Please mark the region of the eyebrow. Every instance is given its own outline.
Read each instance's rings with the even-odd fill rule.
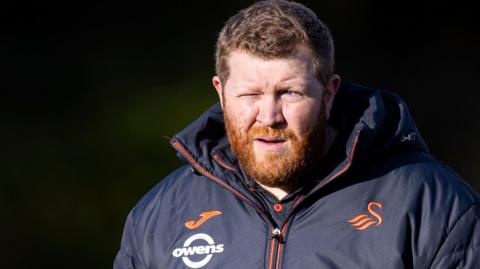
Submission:
[[[277,87],[281,87],[288,86],[294,84],[296,86],[304,86],[308,85],[308,82],[303,80],[300,82],[298,78],[291,78],[293,79],[289,79],[282,81],[280,81],[277,85]]]
[[[245,88],[250,89],[258,87],[253,83],[243,82],[239,83],[236,84],[232,85],[231,84],[231,89],[235,90],[242,89],[247,89]]]
[[[302,79],[302,77],[289,77],[285,79],[280,81],[279,81],[275,87],[275,89],[281,88],[290,87],[293,85],[296,86],[305,87],[309,85],[308,81]],[[230,87],[233,91],[238,90],[258,90],[258,86],[256,83],[251,83],[247,81],[241,81],[236,84],[231,85]]]

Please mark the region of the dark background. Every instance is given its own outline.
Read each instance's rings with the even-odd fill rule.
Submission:
[[[124,221],[129,211],[143,194],[179,164],[167,139],[216,101],[216,95],[211,84],[216,36],[226,19],[251,1],[205,1],[146,4],[136,3],[59,4],[11,2],[0,7],[1,106],[0,145],[0,194],[1,268],[110,268],[119,245]],[[477,10],[458,1],[445,2],[371,1],[307,1],[302,1],[314,10],[329,26],[336,41],[337,53],[337,71],[343,78],[372,87],[391,90],[403,96],[434,156],[448,163],[478,190],[480,186],[480,161],[478,86],[480,54],[480,40]]]

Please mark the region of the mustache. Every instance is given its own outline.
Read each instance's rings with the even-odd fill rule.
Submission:
[[[288,140],[286,139],[296,140],[296,136],[294,132],[292,130],[288,129],[280,129],[268,127],[255,126],[257,127],[253,127],[248,130],[248,138],[267,137],[273,139],[277,139]]]

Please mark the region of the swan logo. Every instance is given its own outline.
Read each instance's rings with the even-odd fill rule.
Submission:
[[[374,206],[380,209],[384,206],[379,202],[374,201],[369,203],[367,208],[370,214],[371,215],[364,214],[360,214],[349,220],[346,222],[351,225],[356,229],[360,231],[362,231],[366,229],[372,225],[380,226],[381,225],[383,220],[381,215],[373,209]]]
[[[191,268],[200,268],[204,266],[209,263],[212,258],[214,254],[221,253],[224,251],[224,244],[216,244],[211,236],[203,233],[198,233],[190,237],[184,242],[183,247],[174,249],[172,255],[177,258],[181,258],[185,265]],[[199,259],[198,256],[203,257]]]

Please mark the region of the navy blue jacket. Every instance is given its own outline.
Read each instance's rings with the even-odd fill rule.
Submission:
[[[139,268],[303,268],[480,268],[480,219],[479,196],[454,171],[430,155],[403,101],[392,93],[368,89],[352,84],[342,84],[334,103],[329,124],[339,131],[336,140],[326,159],[329,164],[317,178],[312,177],[309,184],[296,193],[292,202],[270,204],[244,174],[233,154],[225,134],[221,107],[217,103],[198,119],[172,138],[171,143],[186,163],[164,179],[145,195],[128,216],[120,249],[115,260],[114,269]]]

